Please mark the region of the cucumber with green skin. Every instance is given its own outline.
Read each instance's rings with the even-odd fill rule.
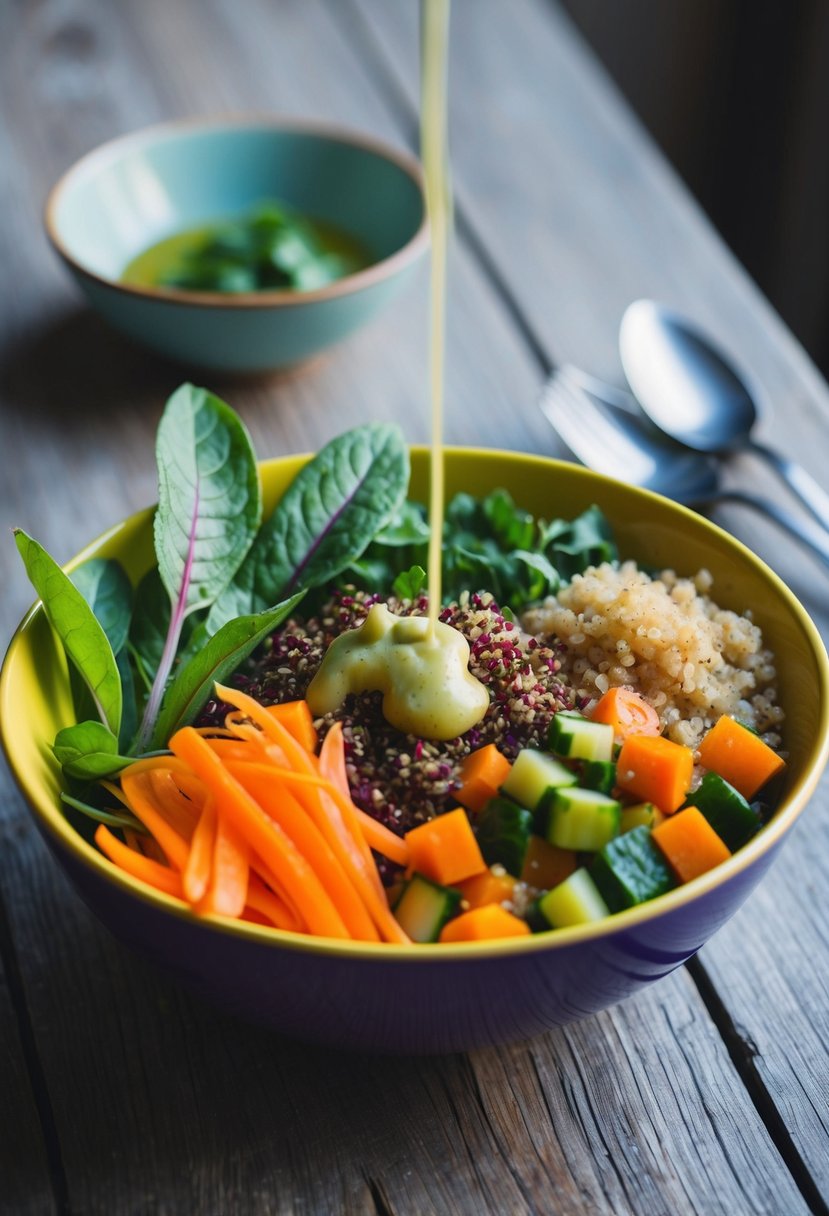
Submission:
[[[599,921],[610,915],[610,910],[586,869],[582,866],[561,883],[539,898],[532,911],[530,919],[531,928],[560,928]]]
[[[689,794],[686,804],[696,806],[731,852],[735,852],[749,841],[763,824],[759,814],[735,788],[717,773],[707,772],[696,790]]]
[[[612,761],[595,760],[585,762],[583,767],[581,783],[585,788],[597,791],[606,794],[610,794],[616,782],[616,764]]]
[[[443,925],[457,912],[461,899],[461,891],[438,884],[418,873],[414,873],[404,887],[394,906],[393,913],[399,924],[413,941],[421,943],[437,942]]]
[[[546,813],[545,837],[552,845],[580,852],[597,852],[619,834],[621,819],[621,803],[605,794],[576,787],[555,790]]]
[[[548,734],[548,747],[553,754],[569,759],[610,762],[613,756],[614,738],[613,727],[609,724],[592,721],[576,711],[561,710],[553,717]]]
[[[475,834],[484,859],[488,865],[499,864],[510,874],[517,878],[521,875],[530,837],[533,833],[534,817],[532,812],[508,798],[496,796],[486,803],[477,820]]]
[[[641,825],[614,839],[598,852],[588,868],[589,873],[601,895],[612,912],[617,912],[652,899],[671,889],[676,883],[663,856],[651,838],[651,828]]]
[[[525,748],[518,754],[506,779],[501,787],[501,792],[513,799],[522,806],[534,811],[539,810],[549,798],[553,790],[558,787],[576,785],[577,775],[547,753],[536,749]]]

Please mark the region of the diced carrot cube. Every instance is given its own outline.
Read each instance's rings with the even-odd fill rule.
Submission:
[[[688,882],[712,869],[730,857],[731,853],[720,837],[716,833],[698,808],[691,806],[670,817],[652,831],[652,839],[659,847],[680,882]]]
[[[685,801],[692,777],[694,760],[691,749],[661,736],[657,737],[636,734],[628,736],[622,745],[617,762],[617,784],[619,788],[639,799],[652,802],[662,811],[669,814],[677,810]]]
[[[445,943],[526,936],[530,934],[530,928],[526,922],[503,908],[498,904],[490,904],[462,914],[446,924],[440,934],[439,941]]]
[[[458,808],[434,818],[408,832],[405,837],[409,850],[409,867],[442,885],[453,885],[486,870],[487,866],[474,835],[465,810]]]
[[[699,761],[702,765],[725,779],[747,799],[751,799],[768,780],[785,767],[785,761],[757,735],[729,716],[723,715],[704,737],[698,748]]]
[[[575,852],[551,844],[540,836],[532,835],[528,844],[521,875],[522,881],[539,890],[548,890],[556,886],[576,870],[578,862]]]
[[[500,904],[512,898],[516,881],[510,874],[494,874],[491,869],[463,881],[459,885],[463,898],[468,903],[470,908],[475,908],[491,904]]]
[[[495,795],[508,776],[511,768],[509,760],[500,752],[494,744],[489,744],[469,754],[462,763],[460,771],[462,784],[456,795],[458,802],[475,814],[479,813],[487,801]]]

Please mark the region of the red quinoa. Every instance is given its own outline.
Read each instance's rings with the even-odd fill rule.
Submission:
[[[337,718],[343,722],[348,772],[354,801],[378,820],[399,833],[450,808],[459,783],[459,764],[470,751],[493,741],[510,760],[525,746],[541,746],[552,718],[559,709],[574,707],[573,691],[557,677],[561,664],[555,650],[520,632],[488,594],[471,594],[443,609],[440,619],[458,629],[471,644],[470,671],[490,690],[491,704],[483,720],[466,734],[448,742],[433,742],[402,733],[389,725],[381,713],[381,693],[350,696],[341,709],[317,721],[321,736]],[[360,626],[370,606],[383,598],[372,593],[340,591],[318,614],[306,620],[294,617],[270,639],[264,655],[233,680],[265,705],[302,698],[332,640],[342,632]],[[414,602],[389,599],[388,606],[397,615],[426,615],[429,603],[424,595]],[[209,702],[201,721],[205,724],[220,722],[228,707]]]

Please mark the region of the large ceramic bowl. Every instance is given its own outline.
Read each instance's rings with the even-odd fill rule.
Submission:
[[[340,341],[374,316],[411,280],[417,262],[429,244],[419,165],[409,157],[368,137],[324,126],[269,119],[172,122],[140,131],[103,145],[77,162],[54,187],[46,204],[45,223],[50,240],[90,302],[113,326],[162,354],[195,367],[248,372],[263,371],[297,363]],[[307,216],[336,225],[369,249],[373,259],[369,267],[312,292],[274,291],[235,295],[206,292],[176,292],[126,285],[118,281],[129,261],[164,237],[247,212],[252,206],[270,199],[281,200]]]
[[[479,494],[504,485],[526,509],[544,515],[574,515],[595,501],[613,522],[622,553],[656,566],[680,564],[687,574],[704,566],[713,573],[716,601],[741,612],[750,607],[777,655],[780,699],[786,710],[785,744],[789,754],[783,797],[774,817],[749,844],[716,870],[647,904],[599,923],[505,942],[408,947],[343,943],[280,932],[217,918],[198,919],[181,904],[120,873],[65,820],[59,805],[60,774],[48,748],[58,728],[72,720],[65,668],[41,609],[31,610],[12,641],[0,680],[0,721],[8,759],[47,844],[86,902],[115,934],[204,995],[231,1010],[298,1038],[352,1048],[402,1052],[452,1051],[525,1037],[602,1009],[642,989],[684,962],[728,919],[764,875],[813,791],[829,751],[829,662],[815,627],[785,585],[752,553],[720,529],[683,507],[574,466],[545,459],[490,451],[450,450],[447,455],[448,490]],[[137,578],[153,560],[149,511],[111,530],[77,557],[117,556]],[[302,458],[286,458],[262,466],[267,499],[273,504],[302,463]],[[413,493],[424,496],[427,476],[426,452],[413,453]]]

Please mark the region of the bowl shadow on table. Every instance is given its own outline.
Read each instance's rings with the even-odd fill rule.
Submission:
[[[74,420],[81,422],[136,400],[162,401],[178,384],[189,379],[229,396],[228,386],[286,382],[313,371],[332,357],[333,352],[324,352],[292,367],[275,371],[254,373],[230,373],[176,362],[156,355],[112,330],[91,309],[81,308],[54,317],[0,357],[0,411],[21,415],[47,424],[66,423],[69,410]]]

